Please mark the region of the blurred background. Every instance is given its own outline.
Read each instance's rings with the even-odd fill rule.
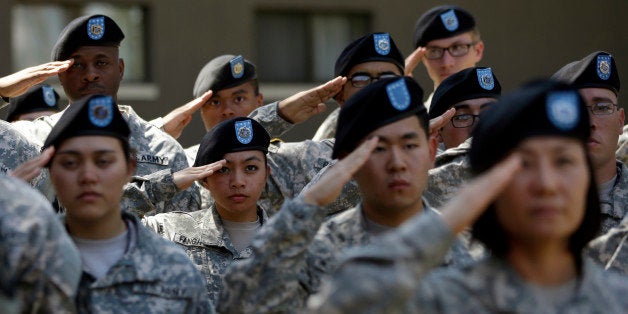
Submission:
[[[261,91],[266,103],[284,98],[298,91],[308,89],[332,78],[335,59],[343,48],[352,40],[370,32],[389,32],[405,56],[412,51],[412,31],[418,17],[433,6],[449,3],[458,5],[473,13],[485,44],[484,58],[479,65],[492,67],[506,92],[529,79],[549,76],[566,63],[580,59],[596,50],[604,50],[614,55],[625,82],[628,74],[628,0],[516,0],[448,1],[391,0],[373,1],[334,0],[156,0],[100,1],[66,0],[0,0],[0,40],[3,44],[0,54],[0,77],[27,67],[50,61],[50,52],[62,28],[75,17],[96,13],[110,15],[121,27],[127,36],[121,45],[121,57],[125,59],[125,77],[118,96],[119,103],[131,105],[146,121],[161,116],[192,99],[192,89],[198,72],[211,59],[222,54],[241,54],[257,65]],[[337,105],[331,100],[326,112],[294,128],[283,139],[289,141],[311,138],[320,123]],[[197,143],[205,132],[198,113],[179,139],[184,147]],[[420,64],[413,74],[428,95],[434,87]],[[624,99],[627,92],[625,86],[619,97],[620,105],[627,109]],[[64,97],[57,78],[48,81]],[[0,116],[7,116],[5,108],[0,110]]]

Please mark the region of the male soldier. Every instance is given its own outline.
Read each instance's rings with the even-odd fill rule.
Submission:
[[[119,56],[119,46],[124,37],[123,32],[111,18],[101,15],[82,16],[69,23],[61,33],[53,48],[52,59],[56,61],[72,59],[71,67],[66,71],[58,73],[58,77],[71,104],[85,95],[98,94],[107,94],[116,99],[119,86],[124,74],[124,61]],[[141,118],[128,105],[119,107],[131,129],[130,145],[138,151],[136,156],[138,162],[136,174],[140,176],[150,174],[160,170],[175,172],[188,166],[183,149],[178,142]],[[42,143],[63,112],[51,116],[40,118],[32,122],[20,121],[15,123],[19,130]],[[200,202],[198,187],[193,186],[176,194],[174,198],[157,203],[156,211],[165,211],[172,208],[187,209]],[[140,181],[137,185],[127,185],[123,199],[123,207],[142,215],[146,213],[143,209],[134,206],[135,198],[143,198],[146,194],[138,188]]]
[[[416,50],[405,60],[406,74],[410,76],[414,68],[422,61],[430,78],[434,82],[434,91],[442,81],[451,75],[469,67],[474,67],[483,58],[484,44],[477,29],[474,17],[467,11],[457,6],[451,5],[442,5],[433,8],[422,15],[416,22],[413,34],[413,43]],[[429,107],[433,93],[428,98],[424,104]]]
[[[222,279],[227,267],[237,260],[249,258],[252,253],[250,246],[251,241],[262,225],[266,224],[268,217],[265,211],[256,204],[270,175],[266,155],[270,141],[269,135],[259,123],[249,118],[239,117],[219,123],[206,134],[201,142],[194,166],[203,166],[208,165],[209,169],[200,181],[204,189],[208,189],[215,200],[208,208],[192,212],[173,212],[159,214],[144,218],[143,223],[165,238],[182,246],[204,276],[208,295],[212,302],[216,302],[222,288]]]
[[[423,203],[421,196],[427,180],[427,171],[432,165],[436,150],[436,141],[428,135],[428,115],[422,103],[422,90],[411,77],[383,79],[367,86],[350,98],[341,109],[332,157],[341,159],[321,180],[302,192],[302,196],[294,200],[286,201],[279,213],[263,226],[253,244],[253,256],[232,266],[225,276],[225,286],[219,302],[219,311],[232,312],[251,312],[297,311],[304,306],[307,296],[317,291],[326,275],[335,268],[345,249],[360,244],[368,243],[373,236],[395,228],[416,213],[423,212],[427,215],[438,215]],[[358,206],[346,211],[323,224],[326,212],[323,207],[338,195],[339,187],[353,176],[357,180],[363,202]],[[470,260],[465,248],[457,242],[449,256],[444,259],[446,263],[459,263]],[[354,151],[363,156],[361,160],[354,160],[352,155]],[[351,164],[352,169],[343,169]],[[358,144],[365,142],[358,150]]]
[[[10,99],[10,104],[5,121],[11,122],[21,120],[26,120],[31,121],[41,116],[48,116],[60,111],[58,104],[59,96],[52,86],[45,84],[32,87],[24,94]]]
[[[0,173],[0,229],[2,233],[0,244],[0,252],[3,262],[0,272],[0,307],[4,313],[37,313],[42,312],[75,313],[74,303],[79,282],[81,261],[78,252],[64,228],[54,214],[49,202],[23,182]]]
[[[552,77],[570,84],[578,89],[591,113],[591,136],[588,143],[588,151],[594,170],[599,192],[602,215],[602,235],[619,224],[626,215],[628,203],[628,168],[621,161],[617,160],[615,152],[625,119],[624,109],[618,106],[618,94],[620,87],[620,77],[613,56],[605,52],[598,51],[592,53],[580,60],[569,63],[556,72]]]
[[[341,92],[334,97],[339,106],[342,107],[349,97],[358,90],[363,87],[378,79],[400,76],[403,74],[404,64],[403,56],[390,36],[386,33],[374,33],[360,38],[349,44],[341,53],[336,61],[334,69],[334,75],[347,77],[348,81]],[[328,138],[334,138],[340,108],[337,108],[322,122],[312,140],[322,140]]]

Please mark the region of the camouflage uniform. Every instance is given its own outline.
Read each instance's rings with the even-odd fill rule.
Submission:
[[[624,163],[628,163],[628,125],[624,125],[623,132],[620,136],[618,142],[618,148],[616,152],[616,158]]]
[[[628,275],[628,218],[625,218],[620,225],[611,229],[603,235],[590,242],[587,251],[588,255],[594,260],[600,263],[605,269],[619,272],[625,275]]]
[[[201,274],[197,270],[182,250],[170,242],[161,238],[140,224],[139,220],[130,214],[123,212],[122,217],[132,228],[136,228],[129,249],[118,262],[110,268],[105,276],[97,280],[87,273],[83,273],[77,301],[79,312],[88,313],[213,313],[214,309],[206,294]]]
[[[335,110],[330,113],[327,117],[321,124],[317,130],[312,140],[318,141],[329,138],[335,138],[337,122],[340,111],[340,108],[336,108]]]
[[[266,312],[285,311],[294,312],[304,308],[308,296],[319,290],[321,283],[326,281],[328,276],[336,267],[348,248],[368,244],[373,236],[366,229],[366,223],[361,205],[339,214],[323,224],[327,212],[319,207],[306,204],[300,199],[287,201],[278,213],[258,235],[253,242],[253,258],[233,265],[225,276],[225,288],[218,304],[219,312]],[[461,243],[456,243],[445,260],[445,264],[468,263],[472,259]],[[435,211],[427,207],[427,216],[436,216]]]
[[[428,183],[423,195],[431,206],[438,208],[442,207],[447,201],[451,199],[462,185],[471,178],[471,173],[469,161],[467,155],[470,148],[471,137],[457,147],[446,150],[436,156],[435,167],[429,170]]]
[[[2,267],[0,267],[0,295],[2,310],[11,312],[10,308],[4,307],[8,301],[14,306],[15,312],[30,313],[48,312],[53,313],[71,313],[75,311],[74,302],[79,281],[81,260],[78,251],[55,216],[49,202],[22,181],[5,175],[0,174],[0,233]]]
[[[41,147],[30,140],[25,136],[16,130],[16,128],[10,123],[0,120],[0,173],[5,173],[14,169],[21,164],[29,160],[39,156]],[[45,170],[30,182],[37,189],[50,201],[54,200],[55,195],[53,186],[49,178],[48,171]]]
[[[125,193],[121,202],[121,208],[132,212],[140,216],[153,214],[157,212],[166,212],[175,208],[183,211],[200,206],[200,198],[198,186],[194,186],[166,200],[152,200],[148,203],[139,199],[161,194],[159,188],[167,186],[162,184],[157,184],[157,187],[143,177],[158,171],[166,169],[175,172],[189,167],[182,147],[176,140],[141,118],[129,106],[119,105],[119,109],[129,125],[131,132],[129,143],[131,147],[137,151],[137,167],[133,183],[125,186]],[[38,118],[32,122],[26,121],[21,121],[14,123],[24,135],[31,134],[41,145],[64,112],[60,112],[47,117]],[[146,207],[146,204],[154,204],[154,207]]]
[[[214,205],[208,209],[192,212],[175,212],[165,213],[143,218],[142,223],[163,237],[182,246],[192,261],[204,276],[207,292],[212,302],[216,303],[222,289],[222,278],[227,268],[235,261],[250,258],[253,250],[249,247],[239,252],[233,245],[218,213]],[[263,210],[258,209],[258,215],[262,224],[266,222],[268,218]]]
[[[621,162],[617,161],[617,177],[616,179],[610,195],[606,196],[600,195],[600,207],[602,214],[601,234],[604,234],[614,227],[618,226],[622,220],[626,216],[628,204],[628,167]]]

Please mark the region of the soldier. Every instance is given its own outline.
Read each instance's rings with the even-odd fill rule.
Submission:
[[[580,60],[567,64],[555,73],[552,77],[570,84],[579,90],[591,114],[591,137],[587,143],[587,147],[595,173],[595,177],[598,187],[602,213],[602,234],[619,224],[628,211],[628,167],[616,159],[616,150],[619,137],[622,133],[625,117],[624,109],[618,106],[618,94],[620,87],[620,78],[613,56],[605,52],[598,51],[592,53]]]
[[[124,60],[119,57],[119,46],[124,37],[123,32],[111,18],[101,15],[94,15],[80,17],[70,22],[62,32],[53,47],[52,60],[73,60],[68,63],[69,69],[58,73],[58,77],[71,104],[85,95],[98,94],[111,95],[115,100],[124,72]],[[136,151],[138,164],[137,176],[147,175],[158,171],[176,171],[189,167],[183,149],[178,142],[141,118],[128,106],[120,106],[120,110],[123,114],[132,131],[129,141]],[[16,127],[26,135],[42,143],[62,114],[61,112],[52,116],[40,118],[32,122],[20,121],[15,123]],[[178,192],[172,199],[156,203],[156,211],[164,211],[174,208],[189,208],[201,203],[197,187],[193,186],[186,190]],[[138,208],[136,199],[146,197],[144,182],[137,177],[136,185],[128,186],[123,199],[123,208],[130,209],[141,215],[152,209]]]
[[[60,203],[66,210],[64,222],[81,255],[83,272],[77,299],[78,310],[83,313],[104,312],[156,312],[199,313],[213,312],[213,308],[205,292],[202,276],[182,250],[172,243],[161,238],[141,225],[138,218],[127,212],[121,210],[120,202],[125,184],[131,179],[135,166],[128,139],[131,131],[112,97],[103,95],[91,95],[75,101],[60,117],[44,143],[44,148],[54,147],[54,155],[45,160]]]
[[[381,78],[388,78],[401,76],[404,71],[404,64],[403,56],[393,40],[388,33],[373,33],[359,38],[347,45],[336,60],[334,70],[334,75],[347,77],[348,81],[343,87],[340,93],[334,96],[334,98],[340,107],[330,113],[319,127],[312,140],[321,140],[335,137],[336,127],[340,109],[347,100],[352,95],[360,89]]]
[[[435,91],[442,81],[451,75],[469,67],[474,67],[482,59],[484,48],[484,43],[481,39],[473,15],[464,9],[453,5],[442,5],[433,8],[424,13],[416,22],[413,34],[413,43],[415,50],[405,59],[405,75],[411,75],[416,66],[422,62],[427,70],[428,75],[433,82]],[[426,107],[430,107],[433,92],[425,102]]]
[[[0,230],[2,231],[0,251],[3,262],[0,272],[0,307],[4,313],[38,313],[42,312],[67,313],[75,313],[74,301],[80,277],[80,257],[74,245],[55,215],[49,202],[24,183],[0,173]]]
[[[24,94],[10,99],[10,104],[7,115],[6,121],[11,122],[21,120],[26,120],[31,121],[41,116],[48,116],[61,111],[58,105],[59,95],[51,85],[43,84],[32,87]]]
[[[278,213],[260,231],[253,243],[253,256],[249,259],[233,264],[225,276],[225,286],[218,305],[221,312],[248,312],[301,311],[308,295],[316,292],[328,273],[334,269],[344,250],[353,246],[367,243],[376,235],[396,227],[416,213],[423,212],[427,215],[437,215],[435,211],[424,204],[420,196],[427,179],[427,170],[431,167],[436,149],[436,140],[428,138],[428,115],[422,104],[422,90],[411,77],[385,79],[369,85],[350,98],[341,109],[332,157],[341,159],[320,181],[303,191],[297,199],[286,202]],[[326,212],[322,208],[339,194],[339,188],[352,177],[356,177],[363,203],[332,218],[323,224]],[[471,258],[458,241],[444,261],[448,264],[463,263]],[[350,154],[354,149],[361,158],[353,159]],[[366,141],[360,149],[355,149],[362,141]]]
[[[417,216],[401,228],[376,240],[370,246],[357,249],[333,277],[333,281],[320,299],[313,299],[312,306],[322,313],[339,313],[347,310],[394,313],[403,312],[452,313],[457,312],[490,313],[574,312],[583,313],[596,312],[602,309],[610,313],[624,312],[627,307],[628,280],[620,275],[606,272],[582,256],[582,249],[598,233],[600,214],[594,172],[586,153],[591,129],[584,101],[572,87],[554,81],[542,81],[527,85],[499,100],[503,104],[487,109],[476,128],[469,157],[474,173],[481,176],[466,188],[443,209],[442,218],[430,222],[427,216]],[[473,235],[491,250],[491,256],[468,266],[438,270],[425,275],[433,265],[433,258],[439,247],[448,243],[452,233],[462,230],[479,216],[473,227]],[[444,233],[425,234],[419,226],[444,224],[448,230]]]
[[[227,267],[235,261],[249,258],[252,253],[250,246],[252,238],[268,219],[267,213],[256,205],[270,173],[266,160],[270,138],[268,134],[258,122],[248,118],[240,117],[221,122],[209,131],[201,142],[194,166],[208,166],[208,170],[204,172],[205,177],[200,179],[202,186],[210,191],[215,200],[209,208],[191,212],[173,212],[160,214],[145,218],[142,222],[165,238],[182,246],[205,278],[207,293],[215,304],[222,289],[222,279]]]

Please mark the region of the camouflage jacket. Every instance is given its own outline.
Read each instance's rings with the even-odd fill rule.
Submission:
[[[119,105],[119,109],[129,125],[131,132],[129,140],[130,146],[136,150],[137,166],[136,172],[131,184],[127,184],[121,203],[121,208],[134,213],[141,217],[146,214],[150,215],[159,212],[166,212],[176,208],[183,211],[189,208],[197,208],[200,204],[200,198],[198,186],[194,185],[187,190],[179,192],[173,197],[167,200],[146,202],[141,199],[160,193],[146,192],[154,188],[150,182],[142,177],[164,169],[169,169],[175,172],[187,168],[188,164],[182,147],[175,139],[144,120],[135,113],[131,107]],[[57,122],[64,111],[46,117],[42,117],[32,121],[20,121],[15,123],[21,133],[32,136],[42,145],[52,128]]]
[[[626,215],[628,211],[628,167],[620,161],[617,161],[617,177],[613,186],[611,193],[608,197],[599,197],[602,199],[608,199],[609,201],[600,201],[600,207],[602,215],[601,235],[607,232],[612,228],[618,226],[622,220]]]
[[[81,281],[77,304],[80,313],[213,313],[214,309],[206,293],[202,276],[188,257],[181,249],[169,241],[163,239],[140,224],[138,219],[130,214],[122,212],[123,219],[136,229],[136,238],[131,240],[131,244],[128,250],[118,262],[110,268],[105,276],[97,280],[90,275],[84,272]]]
[[[620,225],[611,229],[603,235],[590,242],[587,249],[588,256],[602,265],[605,269],[618,272],[628,276],[628,218],[625,218]]]
[[[225,288],[218,305],[219,311],[238,312],[252,312],[256,311],[267,312],[283,311],[294,312],[304,308],[308,296],[317,292],[349,248],[368,244],[372,237],[366,230],[366,224],[361,205],[346,211],[332,218],[323,224],[327,211],[320,207],[308,205],[298,199],[293,201],[287,201],[280,211],[260,233],[253,243],[254,256],[248,260],[234,265],[225,276]],[[457,243],[447,259],[447,263],[470,262],[471,258],[461,243]],[[428,209],[428,215],[436,215],[432,209]]]
[[[616,152],[616,158],[624,163],[628,163],[628,125],[624,125],[623,132],[620,136],[618,140],[618,148]]]
[[[428,182],[425,190],[423,194],[429,204],[436,208],[440,208],[456,194],[458,190],[466,181],[470,180],[471,176],[470,165],[468,159],[468,152],[470,148],[471,137],[457,147],[446,150],[436,156],[435,167],[429,170]]]
[[[40,155],[41,146],[32,141],[21,133],[10,123],[0,120],[0,173],[7,173],[23,163]],[[50,180],[49,175],[47,170],[43,170],[38,176],[31,180],[31,184],[41,192],[49,201],[53,201],[55,197],[54,189]]]
[[[208,209],[192,212],[175,212],[165,213],[143,218],[142,223],[163,237],[182,246],[190,258],[203,275],[205,279],[206,289],[211,301],[215,304],[222,289],[222,278],[228,267],[235,261],[249,258],[253,250],[249,247],[241,251],[237,250],[232,243],[219,215],[214,205]],[[259,208],[258,214],[263,225],[268,219],[264,211]]]
[[[11,312],[10,308],[5,307],[7,299],[13,304],[15,312],[30,313],[48,312],[53,313],[75,313],[74,299],[79,285],[81,260],[77,249],[61,224],[55,216],[50,203],[38,193],[20,180],[0,174],[0,246],[0,255],[2,259],[2,267],[0,267],[0,295],[4,301],[0,302],[2,311]]]
[[[337,123],[340,111],[340,108],[336,108],[335,110],[331,112],[321,124],[317,130],[312,140],[317,141],[330,138],[335,138]]]

